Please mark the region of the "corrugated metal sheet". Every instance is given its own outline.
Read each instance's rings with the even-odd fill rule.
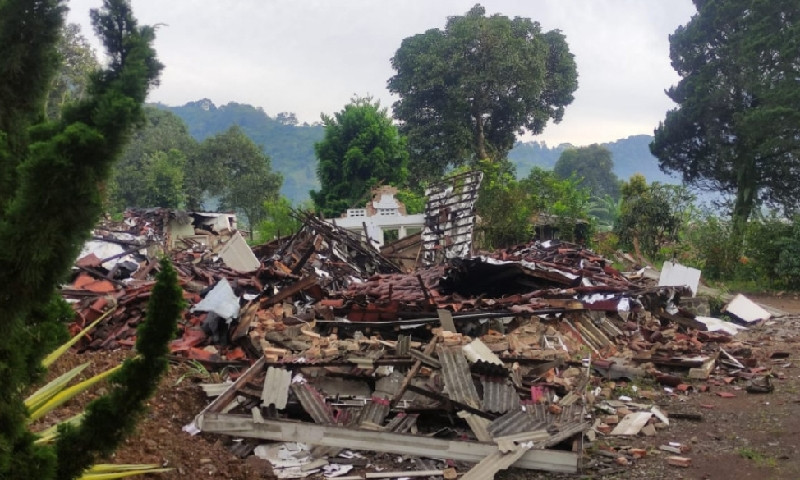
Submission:
[[[537,419],[522,409],[518,409],[509,412],[491,422],[487,430],[493,437],[498,437],[512,435],[517,433],[537,430],[546,426],[546,421]]]
[[[290,371],[281,368],[269,367],[266,374],[263,387],[261,398],[264,406],[275,405],[276,409],[281,410],[285,408],[287,403],[289,386],[291,381],[292,375]]]
[[[513,385],[506,379],[483,378],[481,379],[483,390],[482,410],[487,411],[501,413],[505,413],[513,409],[517,409],[520,404],[519,395]]]
[[[478,409],[480,403],[480,399],[472,379],[468,363],[460,348],[450,348],[439,346],[437,349],[440,361],[442,364],[442,370],[445,386],[445,392],[451,399],[465,404]]]
[[[464,346],[462,348],[464,354],[470,362],[475,363],[482,361],[497,365],[502,367],[504,364],[497,355],[490,350],[480,339],[476,339]]]
[[[331,408],[325,402],[324,396],[311,385],[307,383],[295,383],[291,385],[291,390],[297,397],[304,409],[312,418],[316,423],[325,424],[334,424],[335,420]]]

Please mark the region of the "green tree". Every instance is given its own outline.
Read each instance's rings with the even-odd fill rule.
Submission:
[[[590,219],[588,210],[590,206],[590,194],[588,189],[581,187],[578,180],[574,177],[561,179],[553,172],[534,167],[523,181],[524,188],[530,193],[531,202],[535,213],[542,213],[552,216],[555,226],[558,230],[560,239],[568,241],[578,241],[585,242],[590,240],[594,226]]]
[[[662,247],[678,241],[680,231],[694,198],[684,186],[668,185],[655,182],[649,185],[643,175],[636,174],[623,184],[621,213],[615,229],[621,244],[635,249],[637,255],[646,255],[653,258]]]
[[[144,205],[151,207],[181,208],[185,205],[184,182],[184,172],[186,164],[186,157],[181,151],[173,149],[168,152],[156,152],[149,156],[144,164],[145,168],[145,180]]]
[[[320,190],[309,192],[316,206],[325,216],[338,216],[348,208],[365,203],[369,198],[370,189],[378,184],[402,185],[406,182],[408,154],[404,139],[393,124],[385,108],[381,108],[380,103],[369,98],[356,97],[340,111],[331,116],[323,114],[324,138],[314,146],[318,160],[317,173],[321,186]]]
[[[735,236],[742,238],[746,221],[759,204],[780,206],[789,211],[794,210],[800,199],[800,186],[796,173],[800,165],[800,90],[797,85],[798,67],[800,60],[800,10],[796,2],[788,0],[695,0],[698,13],[684,26],[679,27],[670,38],[672,65],[683,79],[666,94],[679,105],[669,112],[656,130],[650,151],[659,159],[662,170],[680,172],[685,182],[713,191],[719,191],[734,195],[733,220]]]
[[[236,125],[226,131],[206,139],[199,146],[196,155],[190,157],[186,180],[188,187],[189,198],[188,202],[191,209],[199,209],[203,199],[209,197],[219,198],[220,209],[240,211],[244,214],[250,227],[255,228],[264,218],[263,206],[265,201],[276,198],[282,182],[282,176],[272,171],[270,158]]]
[[[55,446],[58,462],[57,478],[62,479],[76,478],[88,467],[95,463],[99,456],[109,456],[126,436],[132,433],[136,424],[146,410],[147,401],[154,393],[158,385],[158,381],[168,369],[169,342],[174,336],[177,326],[177,320],[181,317],[185,304],[176,271],[166,257],[160,261],[160,269],[148,303],[146,320],[137,327],[136,349],[138,356],[124,361],[122,368],[110,378],[111,389],[108,394],[101,396],[87,406],[82,423],[78,426],[65,425],[60,428],[58,441]]]
[[[536,212],[536,205],[522,183],[516,180],[513,165],[506,161],[492,162],[486,158],[477,162],[484,175],[476,206],[479,221],[477,225],[478,243],[481,248],[490,249],[506,247],[530,241],[533,237],[533,227],[532,218]]]
[[[466,15],[449,17],[444,30],[435,29],[404,39],[391,61],[397,73],[387,81],[389,90],[401,98],[394,105],[394,116],[401,121],[401,133],[407,135],[411,153],[410,168],[412,180],[438,178],[451,166],[486,158],[503,159],[513,146],[516,135],[526,130],[534,134],[541,133],[549,120],[560,122],[577,86],[577,69],[564,35],[558,30],[542,32],[539,23],[520,17],[510,18],[497,14],[487,17],[483,6],[475,5]]]
[[[57,50],[61,60],[61,67],[53,80],[47,103],[47,114],[49,118],[57,118],[63,105],[69,102],[79,100],[83,98],[89,86],[91,74],[100,68],[93,49],[81,32],[79,24],[70,23],[63,28],[57,46]]]
[[[616,200],[619,196],[619,180],[613,171],[614,165],[610,150],[603,146],[596,144],[586,147],[570,148],[563,151],[554,167],[554,172],[560,179],[567,179],[574,175],[578,179],[580,187],[588,189],[592,196],[600,198],[607,195]]]
[[[318,122],[313,125],[303,124],[296,124],[296,115],[289,112],[278,113],[275,118],[268,116],[263,109],[244,104],[231,103],[217,107],[207,98],[178,107],[158,106],[179,115],[186,123],[192,136],[199,141],[225,131],[233,125],[238,125],[250,139],[263,148],[265,153],[271,158],[273,170],[282,174],[284,180],[280,191],[295,204],[308,200],[310,190],[320,188],[315,173],[317,162],[314,150],[314,144],[323,138],[323,127]]]
[[[189,134],[186,125],[177,115],[151,106],[144,106],[145,122],[134,133],[130,141],[124,149],[119,161],[115,163],[109,185],[109,201],[111,210],[120,211],[130,207],[176,207],[183,206],[188,195],[185,179],[188,159],[194,155],[198,144]],[[163,193],[157,192],[163,186],[170,190]]]
[[[621,214],[621,197],[618,201],[607,194],[601,197],[592,197],[590,201],[589,214],[597,220],[599,225],[606,230],[613,230]]]
[[[300,220],[293,214],[291,203],[286,197],[281,196],[266,201],[264,205],[264,218],[258,226],[258,240],[268,242],[278,237],[289,235],[297,231],[301,226]]]
[[[478,200],[477,209],[480,220],[478,230],[481,248],[500,248],[530,241],[534,236],[534,222],[541,213],[551,217],[552,224],[559,232],[559,238],[568,241],[584,241],[590,239],[592,226],[588,220],[589,192],[578,185],[578,181],[574,178],[560,179],[553,172],[534,167],[526,178],[519,181],[515,179],[514,166],[507,161],[497,162],[483,160],[478,162],[485,175]]]
[[[123,378],[100,409],[107,412],[99,422],[97,413],[91,413],[78,428],[63,430],[54,447],[33,445],[34,435],[27,431],[26,411],[22,396],[26,388],[42,377],[41,359],[66,335],[62,304],[54,300],[57,285],[62,281],[102,211],[102,193],[112,164],[141,114],[141,105],[161,69],[151,45],[155,30],[137,25],[128,3],[122,0],[105,0],[101,9],[91,11],[92,22],[109,55],[108,67],[95,73],[83,100],[65,105],[58,120],[44,120],[48,90],[59,67],[57,44],[66,9],[59,0],[7,0],[0,2],[0,116],[0,305],[0,379],[0,479],[72,479],[93,462],[96,454],[111,451],[136,418],[132,413],[143,405],[142,395],[116,395],[117,388],[146,393],[159,381],[154,368]],[[158,334],[148,345],[141,346],[143,355],[166,347],[167,339]],[[164,327],[148,322],[150,330]]]

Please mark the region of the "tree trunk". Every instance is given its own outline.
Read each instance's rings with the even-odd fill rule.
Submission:
[[[751,158],[747,158],[739,162],[741,167],[737,170],[736,191],[736,197],[733,209],[732,216],[733,227],[732,232],[732,247],[739,249],[736,256],[737,258],[743,246],[747,222],[753,210],[755,203],[756,195],[758,191],[755,168],[755,161]]]
[[[475,113],[474,116],[476,124],[475,129],[475,152],[478,158],[477,160],[489,159],[488,155],[486,151],[485,142],[485,137],[483,121],[481,113]]]

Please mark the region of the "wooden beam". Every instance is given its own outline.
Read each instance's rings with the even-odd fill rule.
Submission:
[[[262,308],[278,303],[314,285],[319,281],[315,276],[308,276],[282,289],[275,295],[261,300],[260,304]]]

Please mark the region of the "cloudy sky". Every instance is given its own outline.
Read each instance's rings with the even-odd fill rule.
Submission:
[[[330,114],[341,109],[354,95],[371,95],[389,107],[395,100],[386,89],[386,81],[394,74],[389,61],[404,38],[435,28],[443,28],[448,16],[465,14],[476,2],[469,0],[132,0],[135,14],[143,24],[159,24],[156,46],[160,60],[166,65],[159,86],[148,99],[174,106],[209,97],[217,106],[231,101],[259,106],[272,116],[283,111],[295,112],[300,121],[318,122],[321,112]],[[663,91],[679,79],[670,66],[668,36],[696,12],[690,0],[483,0],[487,13],[527,17],[539,22],[544,30],[559,29],[564,33],[578,65],[579,87],[561,125],[550,125],[536,139],[552,146],[565,142],[580,145],[610,141],[636,134],[651,134],[672,104]],[[70,0],[69,22],[81,23],[85,35],[92,38],[87,11],[101,4],[101,0]]]

